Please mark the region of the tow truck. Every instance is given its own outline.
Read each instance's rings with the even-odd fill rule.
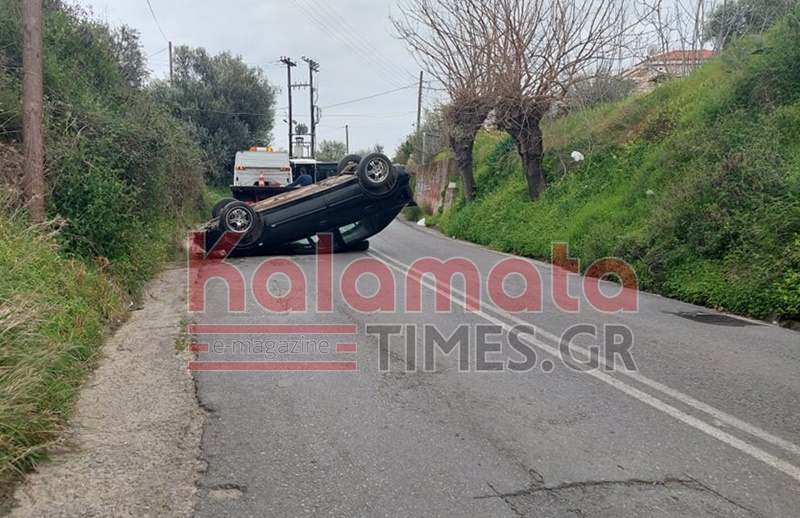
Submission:
[[[286,187],[292,180],[292,172],[288,153],[275,151],[270,147],[252,147],[248,150],[236,152],[231,190],[233,197],[240,201],[251,202],[256,202],[287,191]]]

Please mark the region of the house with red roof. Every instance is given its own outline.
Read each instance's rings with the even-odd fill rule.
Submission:
[[[693,70],[711,59],[715,54],[713,50],[702,49],[698,50],[676,50],[665,53],[650,56],[621,74],[622,79],[629,79],[636,82],[638,92],[649,92],[659,83],[671,78],[686,76]]]

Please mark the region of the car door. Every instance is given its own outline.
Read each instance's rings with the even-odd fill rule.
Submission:
[[[277,207],[261,215],[264,228],[261,240],[273,246],[301,239],[316,234],[326,224],[327,216],[327,207],[324,197],[318,193]]]

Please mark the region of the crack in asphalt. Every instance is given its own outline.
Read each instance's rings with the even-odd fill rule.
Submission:
[[[685,478],[669,477],[662,480],[649,480],[634,478],[619,480],[595,480],[568,482],[554,486],[546,486],[542,475],[534,469],[528,469],[532,480],[531,485],[526,489],[505,493],[498,491],[489,481],[487,484],[494,494],[475,497],[476,499],[501,498],[507,506],[519,516],[526,516],[510,499],[527,496],[531,496],[537,493],[546,492],[554,494],[575,489],[606,488],[619,486],[632,487],[662,487],[670,489],[685,488],[695,491],[708,492],[755,517],[761,517],[762,515],[734,500],[723,495],[706,484],[688,475],[684,475]],[[585,516],[582,510],[578,508],[568,508],[567,512],[572,513],[581,518]]]
[[[524,517],[524,513],[517,508],[513,503],[508,500],[509,497],[506,496],[495,488],[491,483],[487,482],[487,484],[495,494],[495,496],[488,496],[476,497],[479,498],[493,498],[500,497],[503,501],[517,516]]]
[[[688,475],[684,475],[687,477],[710,493],[743,510],[746,511],[752,515],[757,518],[761,518],[763,515],[748,507],[725,496],[704,483]]]
[[[559,492],[574,489],[599,488],[618,486],[661,487],[673,488],[682,487],[697,490],[708,490],[705,486],[690,478],[668,478],[656,481],[632,478],[621,480],[596,480],[568,482],[555,486],[550,487],[543,485],[535,484],[527,489],[511,493],[502,494],[503,498],[508,498],[529,495],[534,493],[543,491],[552,492]]]

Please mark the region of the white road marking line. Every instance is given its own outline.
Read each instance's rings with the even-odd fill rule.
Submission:
[[[605,360],[598,356],[599,369],[585,372],[644,403],[735,448],[800,481],[800,468],[756,447],[674,407],[600,370],[605,367]],[[684,394],[634,372],[616,371],[644,384],[691,407],[710,415],[731,426],[765,441],[794,453],[800,452],[800,447]],[[445,293],[429,280],[422,278],[420,283],[434,292],[449,296],[451,300],[465,308],[470,296],[455,287],[451,287],[451,294]],[[383,260],[398,273],[408,275],[410,266],[372,249],[369,253]],[[557,348],[535,339],[531,339],[523,335],[517,335],[520,339],[557,358],[562,356]],[[481,310],[471,312],[497,325],[508,328],[508,323]],[[497,312],[518,324],[530,324],[494,306],[489,305]],[[562,339],[536,326],[537,332],[558,344]],[[583,347],[570,344],[570,347],[587,354],[592,354]],[[453,297],[452,294],[457,294],[460,298]]]

